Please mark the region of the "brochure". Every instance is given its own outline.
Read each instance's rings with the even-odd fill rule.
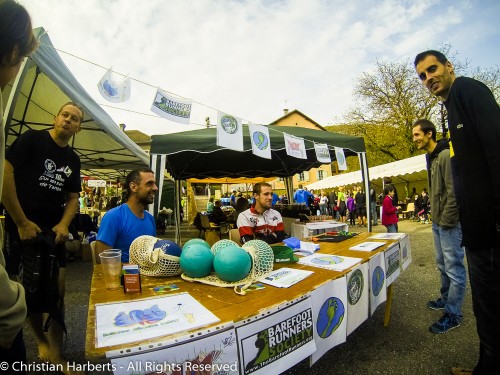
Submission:
[[[361,251],[365,251],[369,252],[374,250],[386,244],[386,242],[365,242],[358,244],[349,248],[351,250]]]
[[[287,288],[295,284],[309,276],[313,273],[313,271],[301,270],[288,268],[284,267],[273,271],[267,276],[259,280],[259,281],[269,285],[281,288]]]
[[[337,271],[343,271],[352,267],[357,264],[362,262],[363,259],[336,255],[316,253],[315,254],[308,256],[300,258],[298,263],[310,266],[318,267],[332,270]]]

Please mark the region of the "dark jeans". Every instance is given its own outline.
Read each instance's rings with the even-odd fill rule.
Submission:
[[[500,248],[480,249],[466,248],[466,252],[469,268],[469,275],[472,293],[473,308],[476,319],[477,329],[480,341],[480,351],[479,360],[474,370],[475,375],[493,374],[498,372],[500,365],[500,321],[499,317],[500,311]]]
[[[25,371],[19,371],[20,367],[20,362],[26,365],[26,351],[23,336],[22,329],[16,337],[14,341],[9,349],[1,348],[0,346],[0,363],[5,363],[10,364],[8,368],[5,372],[20,374],[25,374]],[[12,368],[14,363],[16,363],[15,367],[16,371]]]

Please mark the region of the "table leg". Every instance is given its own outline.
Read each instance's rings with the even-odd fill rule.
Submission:
[[[392,301],[393,291],[392,287],[393,285],[392,284],[388,286],[387,291],[387,296],[385,309],[384,326],[385,327],[387,327],[388,326],[390,321],[390,317]]]

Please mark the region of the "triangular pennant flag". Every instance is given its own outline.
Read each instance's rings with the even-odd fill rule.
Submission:
[[[268,128],[266,126],[253,124],[249,124],[249,128],[250,138],[252,145],[252,151],[254,155],[264,158],[268,159],[272,159],[269,132]]]
[[[307,157],[304,140],[303,138],[300,138],[284,133],[284,140],[285,142],[287,155],[291,156],[296,158],[307,159]]]
[[[243,138],[243,132],[241,120],[232,116],[218,111],[217,130],[217,145],[223,147],[234,150],[239,151],[244,151]]]
[[[338,166],[338,169],[341,170],[345,170],[349,169],[347,167],[346,159],[345,157],[343,148],[335,147],[335,153]]]
[[[129,77],[126,77],[122,80],[118,82],[112,79],[112,68],[107,70],[107,71],[98,83],[98,89],[102,96],[108,101],[117,103],[127,101],[130,97],[131,83]]]
[[[189,124],[192,105],[192,101],[187,99],[183,99],[175,98],[169,95],[158,87],[151,109],[151,111],[159,115],[160,116],[172,121],[184,124]]]
[[[314,143],[314,144],[316,155],[317,160],[321,163],[331,163],[331,159],[329,150],[327,144],[322,144]]]

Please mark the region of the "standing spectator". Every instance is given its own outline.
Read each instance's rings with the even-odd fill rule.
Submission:
[[[353,226],[355,225],[356,213],[356,204],[352,192],[347,199],[347,207],[349,218],[349,223],[352,227]]]
[[[299,187],[295,193],[293,198],[295,203],[300,204],[305,204],[307,207],[309,204],[309,202],[312,196],[313,199],[313,195],[306,189],[304,189],[302,184],[299,184]]]
[[[372,224],[374,226],[378,225],[377,224],[378,219],[377,214],[377,196],[374,188],[370,188],[370,209]]]
[[[393,185],[389,184],[384,188],[385,197],[382,204],[382,215],[381,220],[382,224],[387,228],[388,233],[398,233],[398,226],[397,207],[393,205],[393,198],[395,194]]]
[[[321,196],[319,202],[319,206],[321,215],[327,215],[328,213],[328,198],[325,191],[321,191]]]
[[[421,208],[418,214],[421,219],[421,223],[427,224],[429,223],[428,219],[429,205],[429,197],[425,188],[422,192],[421,195]]]
[[[331,216],[332,214],[333,219],[338,220],[338,214],[337,199],[337,195],[333,189],[329,194],[328,196],[330,208]]]
[[[366,195],[364,191],[362,190],[360,186],[359,185],[356,189],[357,191],[355,197],[356,207],[358,220],[358,224],[361,228],[361,226],[365,226],[366,228]]]
[[[4,168],[4,159],[5,131],[3,121],[3,109],[2,92],[9,82],[13,80],[19,71],[23,59],[36,49],[37,43],[32,31],[31,19],[25,8],[16,2],[11,0],[0,1],[0,143],[1,147],[0,154],[0,202],[2,195]],[[5,268],[6,264],[3,252],[3,228],[0,228],[0,284],[2,288],[0,295],[0,363],[5,364],[9,370],[15,362],[26,363],[26,354],[22,330],[27,312],[24,289],[21,284],[10,279]],[[26,371],[17,371],[22,375]]]
[[[346,222],[346,197],[343,190],[344,190],[344,186],[341,186],[337,195],[337,203],[340,220],[342,222]]]
[[[23,282],[26,288],[30,283],[30,290],[37,290],[33,294],[34,300],[43,301],[45,306],[34,304],[28,304],[28,320],[36,339],[40,359],[66,367],[66,363],[62,353],[63,333],[65,329],[64,318],[64,292],[66,260],[65,255],[65,243],[69,237],[69,226],[79,207],[80,177],[80,160],[69,144],[70,139],[81,130],[83,111],[77,104],[70,102],[62,106],[54,119],[54,126],[48,131],[28,130],[16,139],[6,153],[6,158],[2,199],[7,211],[6,222],[8,265],[17,268],[22,254]],[[30,272],[38,260],[44,276],[38,276]],[[43,313],[49,313],[47,321],[43,321]],[[43,280],[45,287],[41,287],[36,280]],[[48,326],[48,332],[44,332],[44,326]],[[37,283],[37,288],[32,287]]]
[[[426,150],[428,174],[430,178],[429,183],[431,194],[431,207],[433,207],[433,220],[432,227],[436,253],[436,261],[440,274],[441,284],[440,297],[427,303],[427,307],[434,310],[444,310],[443,317],[429,327],[432,333],[445,333],[451,329],[460,326],[463,317],[462,312],[462,307],[466,286],[466,270],[464,264],[464,250],[461,246],[462,234],[459,218],[458,206],[456,200],[453,185],[450,156],[449,141],[445,139],[436,142],[436,129],[433,123],[425,119],[420,119],[413,126],[413,139],[419,149]]]
[[[466,77],[456,77],[453,66],[442,53],[435,51],[425,51],[415,57],[415,67],[419,77],[432,94],[443,99],[448,113],[448,124],[453,148],[452,165],[455,190],[459,207],[463,239],[462,243],[466,248],[473,305],[480,342],[479,359],[473,374],[496,374],[500,366],[500,322],[498,315],[500,308],[500,127],[500,108],[492,93],[482,82]],[[485,191],[489,193],[488,204],[476,204]],[[451,368],[454,374],[464,373],[461,369]],[[478,236],[478,217],[481,222],[481,232]]]

